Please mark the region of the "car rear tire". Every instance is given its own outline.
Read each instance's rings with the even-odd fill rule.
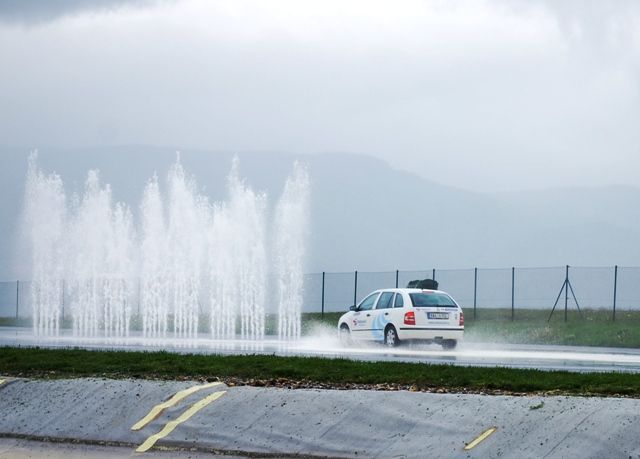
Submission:
[[[400,341],[398,337],[397,332],[394,326],[393,325],[389,325],[385,330],[384,337],[384,344],[387,346],[391,347],[395,347],[399,345]]]
[[[450,339],[442,341],[442,347],[444,350],[448,350],[455,349],[455,348],[457,345],[457,341],[452,339]]]
[[[340,326],[339,333],[340,341],[342,345],[347,346],[352,344],[352,340],[350,332],[350,330],[347,324],[343,324]]]

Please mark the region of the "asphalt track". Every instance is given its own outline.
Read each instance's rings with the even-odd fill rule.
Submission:
[[[528,368],[582,372],[605,372],[614,371],[640,373],[640,350],[636,349],[536,345],[523,345],[463,342],[454,350],[442,350],[438,345],[405,345],[391,349],[378,344],[357,344],[346,347],[341,344],[332,330],[325,330],[297,341],[284,343],[273,339],[258,341],[231,340],[223,341],[212,340],[203,335],[196,340],[190,341],[168,337],[164,339],[146,339],[134,334],[126,339],[74,338],[68,332],[54,338],[36,338],[28,328],[1,327],[0,332],[0,346],[35,346],[55,348],[68,348],[73,347],[93,349],[140,350],[148,351],[161,350],[179,353],[228,354],[263,354],[287,356],[314,356],[330,358],[345,358],[369,361],[398,361],[475,366]]]
[[[223,384],[185,381],[114,380],[90,378],[66,380],[32,380],[0,376],[0,458],[152,457],[199,458],[209,457],[330,458],[418,458],[431,457],[474,458],[640,458],[637,428],[640,422],[640,399],[549,396],[492,396],[473,394],[447,394],[395,391],[292,389],[252,387],[229,387]],[[176,339],[150,340],[135,336],[120,340],[78,339],[65,335],[55,338],[37,339],[25,328],[1,328],[0,346],[81,347],[91,349],[149,350],[163,349],[179,353],[300,355],[379,360],[590,371],[640,372],[640,352],[634,350],[465,343],[453,351],[444,351],[435,346],[406,346],[391,350],[380,345],[342,347],[332,332],[322,332],[290,344],[271,340],[249,343],[239,340],[220,342],[203,338],[190,342]]]
[[[112,380],[107,379],[37,380],[4,378],[0,390],[0,458],[33,457],[168,457],[206,457],[206,453],[234,457],[307,458],[414,458],[437,457],[462,458],[640,458],[637,426],[640,421],[640,400],[619,398],[492,396],[468,394],[444,394],[403,391],[354,391],[214,386],[192,381]],[[69,451],[67,456],[39,454],[49,444],[53,450]]]

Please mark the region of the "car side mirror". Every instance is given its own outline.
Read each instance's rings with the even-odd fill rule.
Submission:
[[[351,305],[349,308],[350,311],[356,311],[357,309],[356,305]]]

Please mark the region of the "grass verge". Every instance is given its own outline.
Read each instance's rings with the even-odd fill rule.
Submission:
[[[259,355],[232,356],[209,355],[187,355],[155,352],[94,351],[75,349],[51,349],[2,347],[0,351],[0,375],[24,377],[46,377],[51,378],[74,377],[142,378],[151,379],[220,379],[230,383],[265,386],[399,389],[451,392],[510,393],[524,394],[529,393],[640,397],[640,374],[612,373],[578,373],[500,368],[465,367],[395,362],[362,362],[343,359],[332,359]]]
[[[568,311],[566,323],[564,319],[564,311],[556,310],[549,321],[550,310],[516,309],[512,321],[511,310],[499,309],[479,309],[477,313],[477,318],[473,320],[473,310],[465,310],[465,340],[480,342],[494,342],[520,344],[544,344],[636,348],[640,347],[640,311],[618,311],[615,322],[611,320],[611,311],[588,309],[579,314],[575,309]]]

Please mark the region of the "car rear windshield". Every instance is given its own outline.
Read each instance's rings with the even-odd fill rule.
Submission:
[[[420,293],[410,293],[409,295],[412,301],[414,307],[457,307],[456,303],[447,295],[442,293],[434,292],[424,292]]]

